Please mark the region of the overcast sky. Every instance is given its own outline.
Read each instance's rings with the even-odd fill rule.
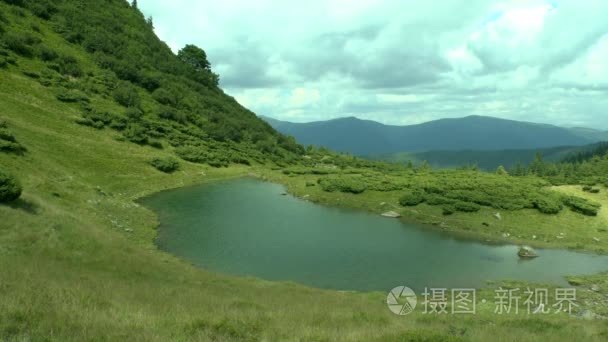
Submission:
[[[457,0],[397,0],[391,1],[369,0],[296,1],[268,0],[139,0],[139,6],[146,16],[152,16],[157,33],[175,52],[190,42],[206,50],[214,70],[220,74],[222,88],[244,105],[258,114],[295,122],[304,122],[350,116],[379,121],[388,124],[413,124],[440,118],[481,115],[562,125],[608,129],[608,0],[551,0],[509,1]]]

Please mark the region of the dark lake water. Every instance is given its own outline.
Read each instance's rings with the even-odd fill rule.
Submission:
[[[560,285],[566,285],[564,275],[590,274],[608,270],[608,257],[562,250],[539,250],[540,257],[532,260],[520,260],[517,255],[518,246],[509,245],[495,246],[457,239],[437,231],[364,212],[322,206],[289,196],[280,196],[285,191],[282,186],[253,179],[245,178],[163,192],[143,200],[143,204],[157,212],[161,221],[157,242],[161,249],[190,261],[198,266],[214,271],[231,274],[253,276],[269,280],[288,280],[316,287],[346,290],[387,290],[400,285],[405,285],[417,290],[427,287],[483,287],[488,280],[523,280]]]

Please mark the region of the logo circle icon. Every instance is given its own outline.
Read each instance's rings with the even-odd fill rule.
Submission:
[[[399,286],[394,288],[388,293],[387,298],[387,303],[388,307],[394,314],[399,315],[406,315],[414,311],[417,303],[417,299],[416,295],[414,291],[408,287],[404,286]]]

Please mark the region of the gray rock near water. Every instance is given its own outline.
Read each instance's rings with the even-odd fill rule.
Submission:
[[[521,258],[534,258],[538,257],[538,255],[536,251],[531,247],[527,246],[521,246],[518,252],[518,256]]]
[[[385,217],[394,218],[398,218],[402,216],[398,213],[394,211],[387,211],[389,212],[382,213],[381,216]]]

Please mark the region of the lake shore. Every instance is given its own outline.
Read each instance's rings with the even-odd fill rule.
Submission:
[[[566,210],[556,215],[546,215],[530,209],[507,211],[484,207],[477,213],[458,213],[448,216],[442,215],[440,207],[421,204],[415,207],[404,207],[399,204],[400,191],[381,192],[367,191],[361,194],[352,194],[336,192],[325,192],[318,186],[306,186],[316,183],[320,176],[316,175],[304,175],[290,176],[277,171],[259,169],[256,174],[261,178],[285,185],[289,192],[297,197],[331,206],[345,207],[368,211],[379,215],[387,211],[396,211],[404,222],[413,222],[427,225],[427,227],[459,237],[489,243],[505,243],[519,245],[527,245],[539,248],[568,249],[608,255],[608,197],[604,194],[589,194],[573,186],[552,187],[553,190],[588,198],[601,203],[602,207],[597,217],[588,217]],[[500,221],[495,217],[496,213],[500,213]]]

